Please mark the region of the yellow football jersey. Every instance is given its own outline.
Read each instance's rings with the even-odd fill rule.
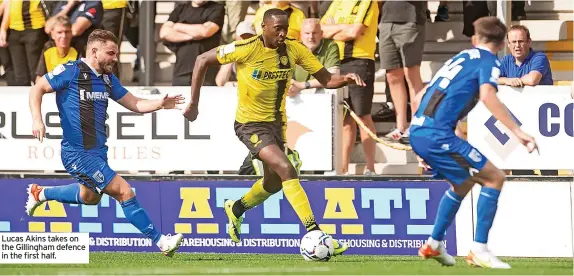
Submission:
[[[285,100],[295,66],[299,65],[311,74],[318,72],[323,66],[313,54],[301,43],[293,39],[287,38],[284,44],[275,49],[265,47],[261,36],[257,36],[244,40],[236,41],[226,45],[218,46],[217,51],[217,59],[222,64],[235,62],[237,68],[238,92],[238,104],[236,112],[236,120],[240,123],[281,121],[286,123]]]
[[[339,45],[341,60],[348,58],[361,58],[374,60],[375,56],[376,38],[377,34],[379,9],[376,1],[364,0],[334,0],[325,14],[322,19],[322,23],[326,22],[328,18],[333,18],[336,24],[362,24],[366,26],[363,35],[356,40],[344,41],[335,41]]]

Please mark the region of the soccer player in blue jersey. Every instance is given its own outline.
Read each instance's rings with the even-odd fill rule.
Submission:
[[[452,189],[447,190],[440,203],[432,234],[428,240],[419,250],[419,256],[436,259],[441,264],[451,266],[455,264],[455,259],[447,253],[443,243],[445,233],[455,216],[463,199],[476,182],[483,186],[478,200],[476,234],[467,261],[471,265],[490,268],[511,268],[508,264],[501,261],[491,253],[487,246],[488,235],[496,213],[498,198],[505,179],[505,173],[497,168],[469,143],[455,135],[455,128],[480,99],[497,119],[511,131],[520,142],[531,152],[538,148],[533,137],[523,132],[497,97],[497,80],[500,74],[500,64],[495,53],[503,49],[506,30],[506,26],[495,17],[484,17],[475,21],[475,34],[472,38],[474,48],[465,50],[448,60],[432,79],[424,92],[415,99],[415,103],[420,103],[410,126],[410,142],[414,152],[430,166],[436,175],[446,179],[452,184]]]
[[[29,216],[33,216],[35,209],[45,201],[53,200],[64,203],[94,205],[98,204],[104,192],[120,203],[126,218],[139,230],[156,244],[164,255],[171,257],[177,250],[183,239],[182,235],[162,235],[139,204],[129,184],[109,167],[107,160],[106,132],[105,121],[109,97],[131,111],[138,113],[147,113],[162,109],[173,109],[184,102],[182,95],[172,96],[166,95],[160,99],[150,100],[138,98],[126,90],[111,70],[118,60],[118,39],[110,31],[96,30],[90,34],[87,44],[86,58],[60,65],[39,79],[30,92],[30,105],[33,121],[33,134],[41,143],[46,132],[42,119],[41,106],[43,94],[56,92],[56,102],[60,114],[63,137],[61,144],[61,159],[65,168],[79,183],[54,187],[42,187],[34,183],[28,187],[28,199],[26,205],[26,211]]]

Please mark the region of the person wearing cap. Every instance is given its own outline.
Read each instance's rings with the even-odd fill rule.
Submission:
[[[217,74],[215,79],[217,86],[225,86],[225,84],[233,78],[233,80],[235,75],[236,69],[234,63],[230,63],[221,66]],[[250,38],[257,35],[256,31],[251,22],[245,21],[241,21],[237,26],[235,36],[235,40],[241,40]]]

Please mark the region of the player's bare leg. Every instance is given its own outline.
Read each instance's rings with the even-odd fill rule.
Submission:
[[[355,144],[356,136],[357,125],[353,118],[349,116],[345,116],[343,124],[343,145],[342,158],[343,162],[342,167],[342,174],[347,174],[350,161],[350,157]]]
[[[444,243],[445,233],[447,229],[451,224],[458,210],[463,199],[472,188],[475,181],[469,178],[459,185],[455,185],[451,184],[451,189],[447,190],[443,196],[440,202],[432,233],[427,241],[419,250],[419,255],[424,259],[433,259],[445,266],[451,266],[455,265],[455,258],[447,253]]]
[[[121,176],[116,175],[108,185],[104,188],[103,192],[117,200],[120,204],[126,217],[130,222],[133,225],[157,245],[165,256],[172,257],[179,247],[183,239],[183,234],[177,234],[173,236],[169,235],[162,235],[153,224],[145,211],[139,204],[129,184]]]
[[[497,209],[497,205],[499,196],[505,180],[505,175],[503,171],[497,168],[489,161],[488,161],[480,172],[474,175],[473,179],[482,186],[477,205],[477,222],[474,243],[468,256],[467,261],[470,265],[488,268],[509,269],[510,265],[501,261],[488,249],[487,244],[489,232],[493,222]]]
[[[366,161],[367,163],[367,168],[366,175],[375,175],[375,162],[376,146],[376,142],[367,132],[367,131],[360,127],[360,134]],[[376,133],[375,125],[373,120],[371,114],[367,114],[369,115],[360,116],[361,121],[368,127],[371,132]]]

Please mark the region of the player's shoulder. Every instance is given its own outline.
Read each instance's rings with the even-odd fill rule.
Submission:
[[[257,42],[261,41],[261,37],[259,36],[255,36],[250,38],[236,41],[228,45],[232,45],[234,46],[229,46],[234,48],[234,50],[250,52],[255,48],[256,48],[262,44]]]
[[[51,78],[61,75],[64,76],[70,76],[74,75],[78,67],[78,62],[80,61],[76,60],[78,61],[70,61],[66,63],[56,66],[52,71],[48,73],[48,77]]]
[[[306,47],[301,41],[290,37],[286,37],[285,39],[285,43],[287,46],[288,47],[294,47],[298,48],[302,47],[306,48]]]

